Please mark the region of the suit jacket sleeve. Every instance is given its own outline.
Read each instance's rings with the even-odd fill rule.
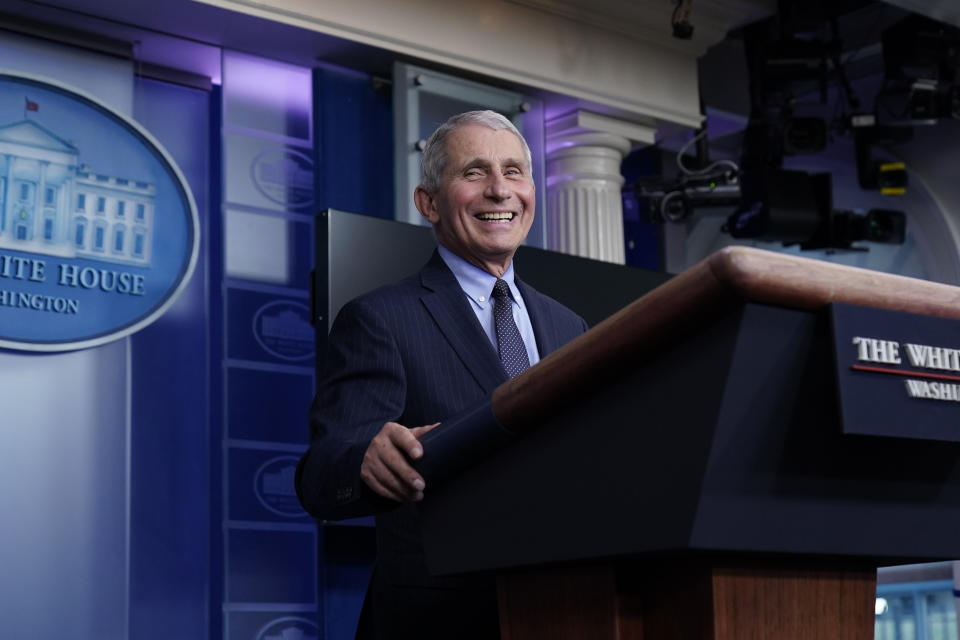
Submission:
[[[311,444],[297,467],[296,490],[304,508],[316,518],[336,520],[379,512],[397,506],[396,502],[377,496],[360,478],[361,461],[370,442],[388,420],[414,426],[447,420],[472,407],[506,378],[493,349],[462,349],[463,344],[486,340],[478,323],[475,336],[468,329],[476,320],[451,272],[444,266],[438,270],[445,282],[432,281],[432,287],[422,288],[419,280],[407,281],[400,288],[390,287],[349,302],[337,316],[329,337],[323,375],[310,414]],[[542,357],[586,330],[585,321],[568,309],[524,285],[521,290],[527,303]],[[461,349],[451,348],[451,335],[433,325],[438,321],[419,297],[424,291],[445,314],[442,320],[458,330],[451,332]]]
[[[406,380],[397,343],[389,328],[373,307],[361,300],[350,301],[339,313],[330,333],[322,380],[310,411],[311,443],[297,467],[296,488],[303,507],[316,518],[334,520],[371,514],[397,504],[375,495],[360,478],[360,468],[365,450],[386,421],[397,421],[402,414],[406,390]]]

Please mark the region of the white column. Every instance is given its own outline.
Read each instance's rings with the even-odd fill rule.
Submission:
[[[3,209],[0,213],[0,239],[5,235],[13,236],[12,232],[9,228],[12,226],[10,200],[10,195],[12,191],[11,179],[14,174],[13,165],[16,157],[11,154],[5,154],[7,171],[5,176],[3,205]]]
[[[43,221],[45,214],[45,201],[46,177],[49,161],[39,161],[40,168],[38,184],[35,195],[33,218],[33,231],[31,240],[36,241],[43,241]]]
[[[620,163],[630,148],[630,141],[625,137],[607,133],[596,132],[592,133],[577,133],[553,137],[548,140],[547,171],[547,248],[567,253],[622,264],[625,260],[621,191],[624,180],[620,172]]]
[[[625,259],[621,190],[624,180],[620,170],[621,161],[634,145],[652,145],[656,140],[656,127],[583,110],[575,110],[553,119],[547,123],[547,204],[546,219],[548,248],[580,256],[622,264]]]

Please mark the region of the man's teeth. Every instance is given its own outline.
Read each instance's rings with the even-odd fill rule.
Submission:
[[[476,216],[478,219],[486,221],[494,221],[503,220],[508,221],[513,219],[514,215],[512,212],[496,212],[494,213],[481,213]]]

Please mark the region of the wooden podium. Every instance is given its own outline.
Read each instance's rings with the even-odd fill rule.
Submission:
[[[718,253],[652,291],[495,391],[490,404],[501,425],[520,436],[513,443],[431,490],[421,507],[427,563],[433,573],[496,572],[502,638],[690,640],[870,640],[873,636],[876,565],[960,557],[960,445],[954,442],[845,435],[840,425],[827,304],[838,302],[960,320],[960,288],[743,248],[730,248]]]

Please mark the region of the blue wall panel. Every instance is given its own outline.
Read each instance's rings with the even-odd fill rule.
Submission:
[[[135,117],[169,150],[190,183],[201,219],[201,249],[197,269],[180,299],[166,315],[131,338],[132,395],[131,414],[130,637],[145,640],[175,637],[202,637],[206,634],[209,569],[209,419],[210,415],[206,268],[207,258],[206,225],[209,212],[207,192],[208,182],[209,93],[139,78],[136,84]]]
[[[291,287],[305,289],[309,288],[309,273],[312,266],[312,218],[296,214],[279,214],[247,209],[232,205],[224,213],[225,257],[225,270],[228,278],[263,283],[268,286]]]
[[[299,454],[255,449],[234,448],[230,453],[228,474],[232,481],[229,493],[227,518],[232,521],[266,521],[312,523],[312,519],[303,511],[295,494],[293,478]]]
[[[309,322],[309,274],[313,266],[313,128],[311,70],[230,51],[224,52],[223,171],[223,272],[222,276],[224,357],[221,376],[224,403],[221,457],[222,553],[223,563],[222,618],[223,638],[317,637],[316,526],[300,507],[292,487],[295,464],[307,438],[307,413],[313,392],[314,331]]]
[[[315,148],[316,159],[317,211],[330,208],[388,219],[394,218],[393,126],[391,96],[387,88],[378,89],[372,76],[330,67],[314,70],[314,103],[317,138]]]
[[[308,437],[307,416],[313,393],[313,375],[286,373],[280,371],[233,368],[227,371],[227,395],[226,400],[227,422],[227,434],[229,438],[305,445]]]
[[[249,289],[232,288],[227,291],[226,306],[227,358],[234,360],[246,360],[312,367],[314,356],[314,332],[310,323],[309,302],[307,298]]]
[[[232,528],[227,535],[227,596],[230,603],[277,603],[314,605],[317,600],[316,582],[313,573],[302,569],[313,565],[315,557],[316,534],[311,525],[300,531]]]
[[[223,58],[224,106],[224,123],[231,127],[243,129],[262,136],[300,140],[309,144],[312,139],[311,86],[309,69],[232,51],[225,51]]]
[[[393,113],[391,94],[385,85],[368,75],[330,67],[314,69],[314,108],[317,137],[315,148],[315,177],[318,210],[329,208],[388,219],[394,218],[394,187]],[[373,528],[332,525],[321,529],[322,542],[319,546],[318,580],[320,584],[322,600],[319,614],[322,637],[334,639],[353,637],[374,555]],[[319,277],[327,277],[324,265],[317,265]]]
[[[295,211],[310,215],[314,203],[313,184],[313,163],[309,146],[283,144],[272,138],[266,139],[228,132],[225,136],[225,142],[231,151],[225,158],[225,168],[228,173],[241,174],[250,179],[229,181],[225,197],[229,202],[274,211]]]

